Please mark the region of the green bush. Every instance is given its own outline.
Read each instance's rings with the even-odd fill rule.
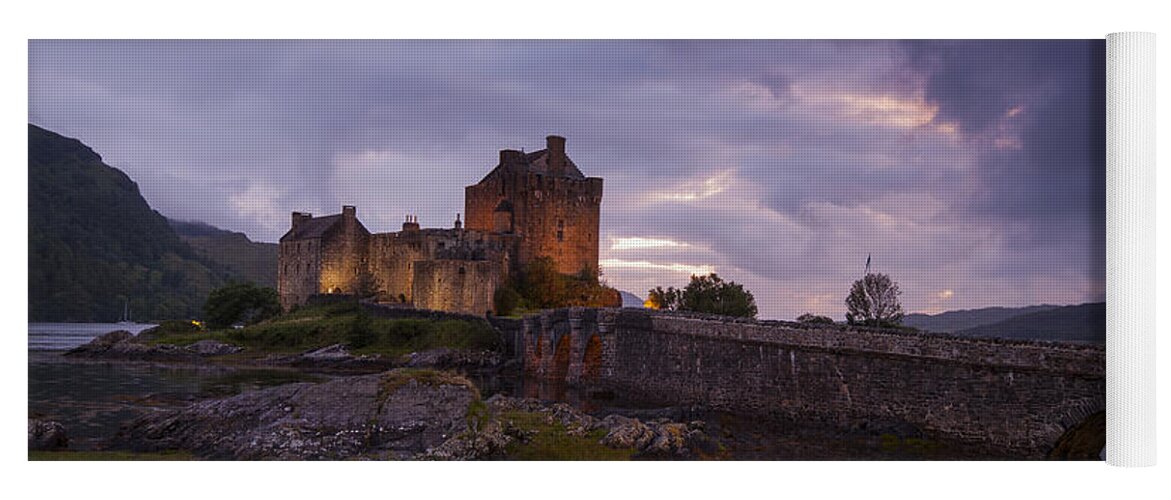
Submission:
[[[507,316],[513,314],[521,303],[522,298],[519,292],[510,286],[506,285],[498,288],[494,295],[494,304],[496,314],[500,316]]]
[[[655,309],[688,311],[739,317],[755,318],[758,312],[753,294],[740,284],[730,281],[723,281],[715,272],[705,276],[692,275],[688,285],[680,291],[671,286],[665,290],[660,287],[648,291],[648,304]]]
[[[517,305],[508,310],[513,313],[517,308],[533,310],[575,306],[588,307],[621,307],[621,297],[618,291],[598,281],[596,272],[587,269],[577,274],[569,275],[559,273],[553,260],[547,257],[541,257],[529,262],[521,271],[505,288],[511,288],[519,297]],[[510,298],[497,295],[497,300]],[[502,309],[498,307],[498,314],[506,314],[500,312]]]
[[[278,315],[281,311],[277,292],[271,288],[256,286],[250,283],[233,283],[212,291],[204,306],[204,310],[208,326],[213,329],[225,328],[237,323],[252,324]]]

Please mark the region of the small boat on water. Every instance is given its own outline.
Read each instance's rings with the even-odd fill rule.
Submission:
[[[124,304],[124,309],[122,317],[116,324],[123,325],[133,325],[137,324],[132,320],[130,315],[130,311],[128,307],[128,299],[125,299]]]

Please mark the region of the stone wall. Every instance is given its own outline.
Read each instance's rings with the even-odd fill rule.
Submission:
[[[638,397],[670,404],[696,405],[771,418],[811,421],[849,428],[871,425],[910,424],[930,435],[971,442],[1034,457],[1043,456],[1064,432],[1105,407],[1105,353],[1101,347],[978,339],[830,326],[815,327],[791,323],[739,321],[627,309],[589,310],[571,309],[548,312],[524,319],[524,354],[526,371],[547,378],[563,373],[570,382],[586,382],[610,387]],[[601,340],[600,366],[592,376],[584,365],[592,336]],[[569,361],[556,357],[557,345],[568,342]]]
[[[510,165],[503,163],[480,183],[466,188],[465,195],[466,224],[468,228],[483,231],[498,231],[497,209],[507,205],[513,223],[511,229],[520,239],[516,262],[521,266],[537,257],[546,256],[553,259],[560,273],[575,274],[584,268],[597,269],[599,253],[600,206],[604,183],[601,178],[577,178],[546,174],[529,170],[524,165]]]
[[[319,293],[355,293],[358,275],[366,271],[370,233],[357,220],[355,207],[343,207],[342,220],[321,238],[321,264]]]
[[[297,304],[304,304],[309,297],[318,293],[320,279],[321,247],[319,239],[281,242],[279,246],[278,273],[278,287],[281,305],[286,310]]]
[[[506,274],[508,267],[508,252],[504,249],[508,243],[505,238],[477,231],[454,229],[412,229],[394,233],[375,234],[371,236],[369,247],[369,262],[370,270],[381,286],[387,301],[411,304],[420,303],[415,298],[415,281],[419,263],[438,260],[456,260],[468,262],[492,261],[502,266]],[[427,297],[422,302],[432,303],[441,298]],[[430,273],[430,267],[423,273]]]
[[[412,296],[413,304],[416,308],[446,311],[470,314],[492,314],[494,307],[494,293],[504,280],[503,270],[500,263],[489,261],[445,260],[415,261]]]
[[[528,205],[524,207],[518,217],[524,236],[520,246],[518,259],[523,263],[542,256],[552,257],[559,273],[575,274],[585,269],[596,270],[598,266],[599,250],[600,201],[602,194],[602,180],[597,178],[589,179],[574,179],[532,174],[530,181],[532,192]]]
[[[385,299],[394,302],[411,303],[414,272],[414,263],[427,258],[420,231],[404,231],[396,233],[384,233],[371,235],[369,251],[369,262],[370,270],[379,283]]]

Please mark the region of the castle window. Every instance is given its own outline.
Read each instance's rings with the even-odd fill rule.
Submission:
[[[466,270],[464,267],[460,267],[458,271],[458,272],[460,275],[464,275],[466,274]]]
[[[558,220],[557,241],[564,241],[564,220]]]

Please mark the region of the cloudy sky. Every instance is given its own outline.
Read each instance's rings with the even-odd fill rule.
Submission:
[[[1069,304],[1105,300],[1105,150],[1104,41],[1091,41],[770,41],[342,42],[32,41],[29,45],[29,122],[83,141],[137,181],[150,204],[169,218],[203,221],[271,243],[287,230],[290,210],[336,213],[342,204],[357,204],[360,218],[372,232],[396,230],[405,213],[416,213],[424,226],[448,227],[463,207],[463,190],[495,166],[499,148],[541,149],[549,133],[568,137],[567,152],[587,175],[606,178],[602,212],[602,269],[609,283],[642,296],[652,286],[683,286],[691,273],[716,272],[753,290],[764,318],[789,318],[808,311],[843,319],[845,294],[871,254],[874,268],[900,282],[908,311],[931,312],[996,305]]]

